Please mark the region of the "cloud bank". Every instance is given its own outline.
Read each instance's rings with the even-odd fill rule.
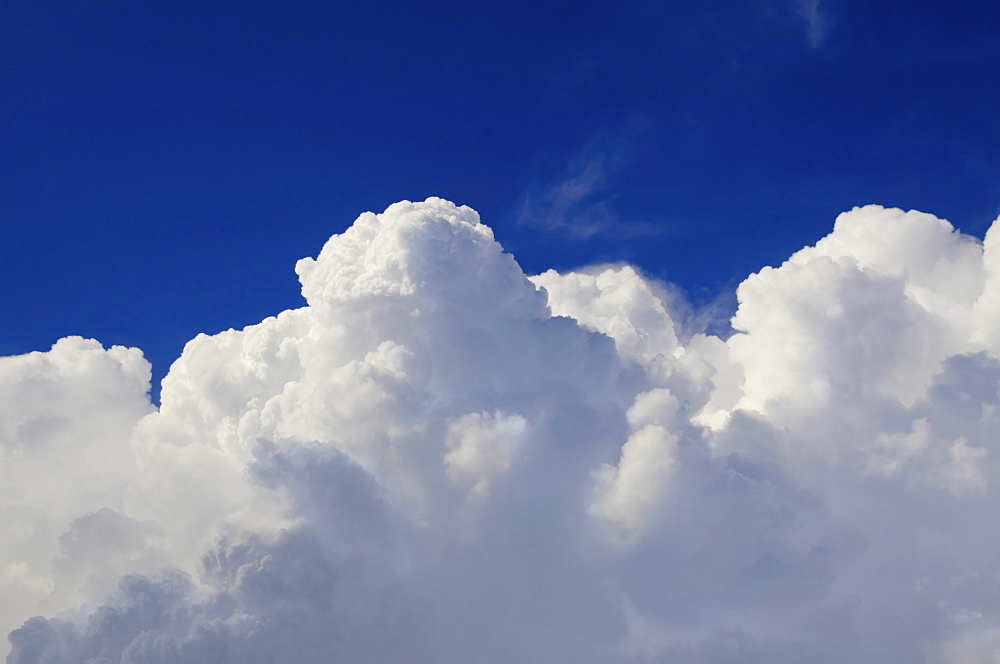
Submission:
[[[659,286],[628,265],[527,277],[471,209],[434,198],[367,214],[296,267],[307,304],[249,327],[191,340],[163,382],[159,410],[148,399],[150,371],[140,351],[69,337],[48,351],[0,359],[0,594],[0,627],[10,633],[8,663],[89,662],[900,662],[987,663],[1000,659],[1000,471],[1000,224],[981,243],[931,215],[869,206],[840,215],[831,235],[743,281],[729,339],[685,331]]]

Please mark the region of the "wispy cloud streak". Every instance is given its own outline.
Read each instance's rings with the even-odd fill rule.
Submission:
[[[798,14],[805,23],[807,37],[811,46],[819,49],[827,39],[831,27],[829,18],[821,8],[821,0],[793,0]]]

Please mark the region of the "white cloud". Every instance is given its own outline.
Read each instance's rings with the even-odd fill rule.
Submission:
[[[553,314],[573,318],[587,328],[605,334],[615,340],[620,356],[646,365],[663,364],[681,353],[673,322],[650,282],[642,277],[633,267],[625,265],[619,268],[603,267],[588,271],[578,271],[563,275],[551,270],[531,278],[533,283],[546,291]]]
[[[164,381],[159,410],[148,404],[149,368],[138,351],[68,337],[46,352],[0,359],[0,452],[2,624],[11,630],[12,664],[60,661],[171,662],[352,661],[986,662],[995,657],[1000,610],[1000,537],[992,527],[998,502],[1000,419],[1000,269],[996,269],[996,231],[982,244],[933,216],[869,206],[843,214],[828,237],[742,283],[731,338],[681,334],[663,290],[627,265],[527,278],[470,209],[433,198],[366,215],[297,267],[307,304],[245,329],[192,339]]]
[[[629,119],[618,131],[600,131],[568,160],[562,172],[534,186],[526,193],[518,213],[518,223],[547,233],[557,233],[567,240],[585,240],[592,237],[613,236],[639,237],[661,235],[671,232],[671,227],[662,220],[629,220],[620,214],[616,201],[621,195],[620,180],[630,161],[637,137],[645,121],[637,116]]]
[[[602,154],[582,160],[576,160],[570,164],[564,178],[541,191],[532,192],[527,195],[519,213],[519,223],[549,231],[563,233],[570,237],[587,238],[607,232],[616,225],[617,217],[612,207],[614,195],[609,189],[609,157]]]
[[[592,512],[612,527],[612,534],[626,542],[632,542],[639,534],[654,510],[676,465],[675,459],[677,442],[676,436],[662,426],[653,424],[644,427],[630,436],[622,448],[621,457],[616,467],[605,463],[595,474],[597,495],[592,506]]]
[[[830,31],[830,21],[828,15],[821,10],[821,0],[794,0],[797,12],[806,25],[807,36],[811,46],[815,48],[821,47],[825,41]]]
[[[443,459],[449,476],[453,481],[473,482],[473,494],[483,499],[488,489],[490,476],[508,469],[518,450],[524,442],[528,429],[527,420],[516,414],[508,416],[498,413],[494,415],[487,413],[472,413],[457,418],[448,427],[445,443],[448,449]]]
[[[82,533],[90,514],[104,508],[109,515],[122,508],[123,493],[134,467],[128,443],[129,435],[139,418],[152,410],[148,397],[150,368],[139,350],[116,346],[106,350],[94,341],[72,336],[58,341],[50,351],[0,358],[0,533],[0,627],[9,632],[30,614],[60,610],[82,600],[84,590],[100,595],[112,589],[121,571],[117,571],[112,579],[94,577],[97,573],[83,557],[57,558],[75,541],[73,532]],[[121,524],[108,524],[106,537],[115,538]],[[133,543],[122,542],[122,551]]]

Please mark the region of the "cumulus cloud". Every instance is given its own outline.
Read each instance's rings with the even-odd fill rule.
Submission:
[[[741,284],[730,338],[685,333],[662,287],[627,265],[526,277],[473,210],[430,198],[366,214],[296,267],[307,304],[246,328],[191,340],[164,380],[158,410],[148,403],[149,368],[138,351],[67,337],[47,352],[0,359],[0,442],[4,528],[0,572],[12,664],[75,661],[167,662],[608,661],[730,662],[987,662],[1000,655],[1000,537],[993,530],[998,502],[1000,419],[1000,267],[994,230],[981,243],[931,215],[868,206],[840,215],[830,235]]]
[[[135,467],[128,440],[136,421],[153,410],[149,402],[150,368],[139,350],[116,346],[106,350],[94,341],[70,336],[57,342],[49,351],[0,359],[0,532],[0,595],[0,624],[7,632],[23,621],[27,613],[52,612],[81,601],[92,592],[96,599],[113,589],[121,573],[139,567],[155,545],[139,532],[143,526],[122,516],[124,490]],[[83,543],[91,538],[98,547],[114,540],[118,545],[113,553],[123,566],[118,570],[105,569]]]

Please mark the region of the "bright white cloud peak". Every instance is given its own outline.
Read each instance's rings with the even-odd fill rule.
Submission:
[[[979,242],[931,215],[868,206],[841,215],[829,237],[743,282],[730,339],[678,332],[661,288],[627,266],[527,278],[472,209],[432,198],[365,215],[296,267],[308,305],[246,328],[191,340],[164,380],[159,411],[148,403],[149,368],[139,351],[68,337],[47,352],[0,359],[0,596],[0,626],[11,633],[9,662],[721,662],[986,663],[1000,656],[1000,318],[1000,225]]]

